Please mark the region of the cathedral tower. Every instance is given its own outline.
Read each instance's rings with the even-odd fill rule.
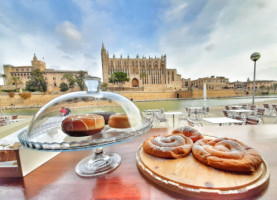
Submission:
[[[35,54],[34,55],[32,62],[32,66],[35,68],[41,69],[40,70],[40,71],[44,71],[46,69],[46,65],[45,62],[38,60]]]
[[[102,44],[101,53],[102,69],[102,76],[103,80],[101,81],[108,83],[108,63],[109,55],[105,48],[103,42]]]

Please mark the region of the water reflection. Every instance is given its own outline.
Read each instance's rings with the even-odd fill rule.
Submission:
[[[203,99],[175,99],[173,100],[162,100],[148,101],[134,102],[138,108],[142,111],[144,109],[158,109],[163,108],[167,111],[182,111],[186,107],[194,107],[203,106]],[[236,98],[229,98],[207,99],[205,102],[205,106],[211,107],[238,104],[251,104],[251,97],[238,97]],[[83,110],[89,110],[90,112],[99,111],[105,111],[122,112],[121,108],[118,106],[99,106],[92,108],[77,108],[72,111],[72,115],[73,114],[83,113]],[[40,108],[31,108],[29,109],[24,109],[6,110],[2,110],[2,115],[11,115],[15,114],[24,115],[34,115]],[[255,99],[256,102],[271,101],[277,101],[277,95],[273,96],[256,96]]]

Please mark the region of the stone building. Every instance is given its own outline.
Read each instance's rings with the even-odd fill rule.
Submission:
[[[192,84],[191,83],[191,79],[189,78],[187,79],[183,78],[181,79],[182,83],[182,88],[189,90],[191,89]]]
[[[237,90],[245,90],[246,88],[246,82],[238,81],[233,82],[229,83],[234,85],[234,89]]]
[[[156,90],[163,89],[172,89],[179,90],[182,86],[181,75],[177,73],[176,69],[167,69],[166,55],[163,55],[159,58],[148,58],[144,57],[140,58],[137,54],[136,58],[132,58],[128,57],[123,59],[121,55],[120,58],[116,58],[114,54],[112,58],[109,57],[109,52],[105,49],[104,44],[102,44],[101,55],[102,64],[103,82],[108,83],[108,87],[115,87],[109,81],[110,76],[115,72],[125,72],[130,80],[124,84],[124,88],[143,88],[143,90],[151,90],[151,88]]]
[[[255,88],[258,89],[273,89],[275,83],[276,85],[277,83],[277,81],[271,80],[256,80],[255,83]],[[248,90],[252,90],[253,88],[253,81],[249,81],[249,79],[246,83],[245,81],[245,89]]]
[[[11,80],[11,78],[15,76],[20,78],[21,81],[20,88],[25,88],[26,82],[31,79],[30,78],[30,74],[33,69],[41,69],[39,70],[45,73],[43,75],[47,84],[47,91],[52,92],[59,92],[60,90],[59,85],[63,82],[67,83],[67,80],[63,78],[63,75],[67,73],[73,73],[74,76],[76,74],[80,71],[62,70],[46,69],[46,63],[37,59],[36,55],[34,55],[33,59],[31,62],[32,66],[23,66],[3,65],[3,67],[5,76],[5,84],[6,88],[11,88],[10,85],[9,80]],[[76,87],[72,90],[79,90],[79,87],[75,86]]]
[[[229,79],[224,77],[220,77],[210,76],[212,77],[208,77],[200,78],[196,80],[191,81],[191,84],[193,88],[203,89],[204,85],[205,82],[206,84],[206,88],[210,90],[224,89],[228,88],[229,84]]]

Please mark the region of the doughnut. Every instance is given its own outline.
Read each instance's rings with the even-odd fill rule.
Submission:
[[[99,132],[103,129],[105,125],[105,121],[103,116],[99,115],[92,114],[90,115],[82,115],[70,116],[63,120],[62,123],[62,131],[70,136],[79,137],[83,136],[87,136],[95,134]]]
[[[237,172],[252,172],[256,170],[260,165],[262,161],[261,155],[254,149],[237,140],[229,138],[219,138],[215,139],[202,139],[195,142],[192,148],[193,155],[196,159],[205,164],[212,167],[223,170]]]
[[[167,158],[179,158],[187,156],[191,151],[192,145],[193,145],[193,141],[191,139],[180,134],[181,135],[176,135],[158,136],[154,136],[145,140],[143,144],[143,148],[145,152],[156,157]]]
[[[118,114],[110,116],[108,123],[109,126],[113,128],[130,128],[131,126],[128,118],[126,114]]]
[[[185,136],[191,138],[193,142],[197,142],[196,141],[203,138],[202,134],[196,129],[189,126],[183,126],[185,127],[180,127],[175,129],[170,133],[173,134],[183,134]]]

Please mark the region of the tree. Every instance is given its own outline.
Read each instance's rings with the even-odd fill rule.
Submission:
[[[102,82],[100,86],[101,90],[105,90],[103,91],[107,90],[108,84],[106,82]]]
[[[40,69],[34,69],[30,74],[30,80],[26,82],[26,90],[29,91],[33,92],[36,91],[45,92],[47,89],[47,85],[43,75],[43,72],[40,71]]]
[[[64,77],[68,82],[68,87],[70,88],[74,88],[75,83],[75,79],[72,73],[66,73],[63,75],[63,79]]]
[[[64,92],[68,90],[69,89],[68,84],[67,84],[63,82],[62,82],[59,87],[61,92]]]
[[[122,89],[125,82],[130,80],[131,79],[127,78],[127,74],[123,72],[114,72],[109,79],[109,83],[117,84],[121,89]]]
[[[261,85],[260,88],[262,90],[262,94],[265,88],[266,90],[266,86],[265,85]]]
[[[12,76],[9,82],[11,85],[15,85],[16,89],[17,93],[18,91],[18,85],[19,85],[23,83],[19,77],[17,76]]]
[[[75,81],[78,85],[79,86],[81,91],[83,91],[85,86],[84,79],[85,75],[86,77],[86,72],[81,70],[75,75]]]

